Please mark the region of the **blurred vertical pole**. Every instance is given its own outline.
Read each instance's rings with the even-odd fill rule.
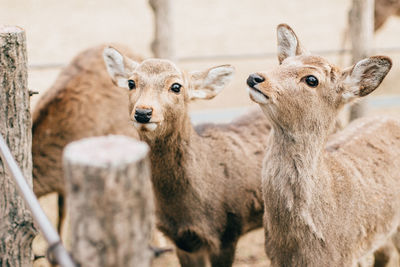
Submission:
[[[176,53],[174,35],[173,10],[173,5],[171,0],[149,0],[149,3],[152,9],[154,14],[155,24],[155,34],[154,39],[151,45],[152,50],[155,57],[160,58],[164,58],[176,61]]]
[[[177,60],[175,42],[175,35],[173,17],[173,7],[172,0],[149,0],[149,4],[153,11],[154,17],[154,23],[155,27],[154,32],[154,39],[151,45],[151,47],[154,57],[161,58],[165,58],[176,62]],[[153,228],[153,238],[158,245],[162,246],[166,246],[166,239],[160,232]]]
[[[150,163],[148,159],[148,144],[123,136],[111,135],[107,136],[88,138],[73,142],[66,146],[63,156],[66,183],[68,208],[70,216],[71,231],[71,251],[73,259],[82,267],[119,267],[132,266],[149,267],[154,254],[149,245],[151,233],[154,223],[154,208],[150,169]]]
[[[371,52],[371,48],[373,40],[374,26],[374,0],[353,0],[351,9],[349,13],[349,19],[350,33],[352,48],[352,62],[353,64],[364,58],[369,56]],[[365,115],[366,109],[366,103],[362,100],[352,106],[350,112],[350,121]]]
[[[29,94],[27,86],[27,66],[26,39],[24,30],[18,27],[10,26],[0,26],[0,132],[4,137],[6,143],[17,162],[27,180],[28,185],[32,188],[32,157],[31,148],[32,144]],[[30,212],[28,211],[12,177],[5,169],[4,162],[0,161],[0,266],[24,267],[28,266],[32,266],[32,252],[31,245],[36,232]]]

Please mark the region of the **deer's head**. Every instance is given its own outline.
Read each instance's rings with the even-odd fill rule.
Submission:
[[[116,49],[110,47],[105,49],[103,54],[105,63],[108,71],[114,83],[120,87],[124,88],[128,91],[129,97],[129,107],[130,117],[140,134],[149,137],[162,136],[181,129],[181,125],[188,119],[188,102],[194,99],[210,99],[216,96],[231,79],[233,76],[234,70],[232,66],[228,65],[217,66],[203,71],[187,73],[181,70],[172,62],[168,60],[158,59],[148,59],[140,63],[135,62],[119,53]]]
[[[305,51],[293,30],[288,25],[282,24],[277,27],[279,66],[265,72],[258,72],[250,75],[247,80],[250,98],[261,106],[264,112],[278,128],[284,129],[289,132],[294,131],[301,131],[307,133],[324,130],[330,131],[338,112],[343,105],[354,100],[367,95],[376,89],[389,71],[392,65],[391,61],[388,57],[377,56],[364,59],[352,66],[343,70],[331,64],[322,57],[309,54]]]

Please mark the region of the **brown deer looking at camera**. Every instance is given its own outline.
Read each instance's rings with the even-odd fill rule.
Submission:
[[[64,208],[63,202],[64,190],[64,184],[62,168],[62,152],[65,145],[73,141],[86,137],[114,134],[121,134],[138,138],[137,131],[129,125],[129,117],[126,111],[128,107],[127,94],[114,85],[107,77],[108,75],[102,59],[102,54],[105,44],[86,50],[79,54],[60,74],[54,85],[40,99],[33,112],[32,146],[33,160],[33,187],[35,194],[39,197],[52,192],[57,192],[59,196],[59,231],[63,220]],[[124,51],[136,59],[142,60],[130,53],[128,49],[118,46]]]
[[[329,63],[326,59],[306,53],[300,44],[298,38],[288,25],[278,25],[278,56],[280,65],[272,70],[250,75],[247,82],[251,99],[258,103],[271,122],[272,129],[268,139],[267,149],[262,172],[262,185],[265,207],[264,221],[265,237],[265,249],[273,266],[355,266],[358,261],[386,242],[397,230],[400,220],[400,121],[388,118],[373,118],[357,120],[345,129],[327,140],[338,112],[349,101],[367,95],[377,88],[390,69],[392,64],[389,58],[381,56],[371,57],[360,61],[352,67],[342,70]]]
[[[110,75],[115,84],[129,91],[129,113],[133,124],[138,131],[141,139],[147,142],[150,147],[150,158],[152,166],[152,182],[155,195],[157,223],[158,228],[177,245],[177,255],[182,266],[222,266],[231,266],[234,258],[236,244],[240,236],[251,230],[262,226],[263,205],[260,179],[262,155],[270,128],[262,113],[258,111],[250,113],[230,124],[207,124],[193,128],[188,113],[188,103],[194,99],[210,99],[217,95],[231,79],[234,71],[233,67],[226,65],[211,68],[204,71],[187,73],[178,69],[171,61],[158,59],[148,59],[140,63],[131,60],[112,48],[105,48],[104,59]]]

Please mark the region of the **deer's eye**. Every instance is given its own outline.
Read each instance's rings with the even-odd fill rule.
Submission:
[[[310,75],[303,77],[302,81],[303,79],[307,85],[311,87],[317,87],[319,83],[318,79],[314,76],[313,75]]]
[[[134,80],[128,80],[128,84],[129,90],[132,90],[136,88],[136,85]]]
[[[176,83],[175,83],[171,85],[170,90],[176,93],[179,93],[181,89],[182,86],[180,84]]]

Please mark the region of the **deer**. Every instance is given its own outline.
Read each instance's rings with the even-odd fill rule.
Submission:
[[[234,68],[230,65],[215,66],[202,71],[187,72],[178,68],[173,62],[165,59],[146,59],[140,63],[124,55],[112,46],[103,50],[104,61],[112,81],[117,85],[129,93],[129,107],[127,111],[131,120],[130,127],[135,127],[141,140],[146,142],[150,148],[150,159],[158,229],[175,244],[177,256],[181,266],[232,266],[237,242],[240,236],[254,229],[262,227],[263,203],[260,177],[263,146],[270,129],[269,122],[260,119],[264,116],[259,110],[251,111],[230,123],[220,124],[207,123],[193,126],[189,118],[188,107],[189,103],[197,99],[212,99],[227,85],[234,75]]]
[[[262,170],[262,189],[265,207],[263,223],[265,234],[265,251],[271,261],[271,266],[354,266],[390,239],[397,230],[400,222],[400,122],[398,118],[384,117],[363,118],[356,120],[344,129],[329,137],[338,112],[344,105],[369,94],[377,88],[390,70],[392,65],[391,59],[384,56],[375,56],[364,59],[350,67],[342,69],[328,62],[325,58],[308,53],[303,47],[294,31],[286,23],[277,26],[278,52],[279,65],[269,70],[250,74],[247,80],[247,86],[250,98],[260,106],[271,125]]]
[[[86,137],[114,134],[121,134],[137,139],[138,135],[136,130],[128,125],[129,117],[126,113],[128,103],[125,92],[121,91],[108,79],[104,78],[108,75],[102,59],[102,51],[107,45],[101,45],[87,49],[80,53],[72,61],[59,75],[53,86],[46,91],[35,106],[32,115],[33,124],[32,131],[33,177],[33,190],[38,197],[54,192],[59,193],[59,216],[58,229],[60,233],[65,215],[64,198],[65,192],[62,165],[62,152],[67,143]],[[141,57],[132,53],[126,47],[119,45],[117,47],[141,62]]]

